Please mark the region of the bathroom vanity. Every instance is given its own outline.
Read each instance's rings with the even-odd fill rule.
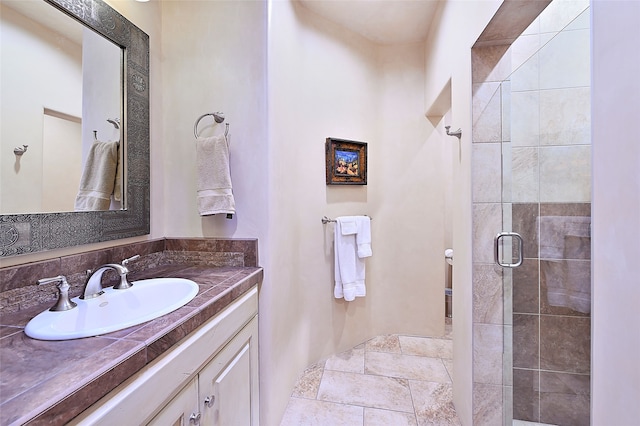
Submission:
[[[176,345],[84,412],[69,424],[78,425],[148,424],[155,425],[179,424],[228,425],[258,425],[258,348],[257,289],[254,285],[249,291]]]
[[[257,240],[164,239],[123,246],[0,270],[0,281],[17,287],[0,292],[0,303],[19,299],[26,307],[15,311],[16,306],[2,306],[0,317],[0,424],[137,424],[172,424],[179,419],[192,424],[259,424],[258,371],[258,290],[264,273],[257,265]],[[51,285],[46,302],[27,307],[25,301],[29,295],[16,293],[41,291],[43,286],[36,286],[33,278],[58,268],[66,270],[73,293],[79,294],[83,273],[70,274],[72,264],[77,271],[86,270],[88,264],[128,257],[133,253],[141,253],[141,259],[130,265],[130,281],[161,277],[183,278],[195,281],[199,287],[198,296],[178,310],[143,324],[99,336],[63,341],[46,341],[31,339],[24,334],[24,326],[34,315],[52,305],[55,300],[55,285]],[[31,299],[42,297],[31,293]]]

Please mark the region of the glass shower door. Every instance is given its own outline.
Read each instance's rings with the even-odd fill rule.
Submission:
[[[513,62],[520,62],[510,77],[502,82],[502,210],[503,234],[496,237],[496,260],[503,265],[504,303],[504,336],[503,383],[513,385],[505,387],[505,425],[516,420],[558,425],[588,425],[590,400],[590,252],[590,181],[591,150],[590,123],[590,39],[588,2],[556,2],[551,4],[522,36],[511,46]],[[552,22],[557,27],[560,19],[570,20],[559,30],[551,31]]]

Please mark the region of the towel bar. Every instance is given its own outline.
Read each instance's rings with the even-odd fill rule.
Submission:
[[[333,223],[338,222],[334,219],[329,218],[326,216],[324,216],[321,220],[322,223],[325,224],[333,222]],[[370,220],[374,220],[371,218],[370,216]],[[369,217],[366,215],[365,215],[365,216]]]

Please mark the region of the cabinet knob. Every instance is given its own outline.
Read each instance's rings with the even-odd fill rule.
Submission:
[[[213,395],[205,397],[204,402],[205,405],[210,408],[214,403],[215,401],[215,395]]]
[[[201,416],[201,413],[199,412],[197,413],[192,413],[189,418],[189,420],[190,424],[199,425]]]

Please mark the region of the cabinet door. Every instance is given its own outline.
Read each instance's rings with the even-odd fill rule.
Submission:
[[[162,409],[148,424],[154,426],[181,426],[198,425],[200,420],[200,414],[198,410],[198,382],[196,377]]]
[[[258,395],[257,368],[257,321],[255,317],[213,360],[209,362],[199,374],[200,402],[203,425],[248,426],[258,423],[257,402]]]

